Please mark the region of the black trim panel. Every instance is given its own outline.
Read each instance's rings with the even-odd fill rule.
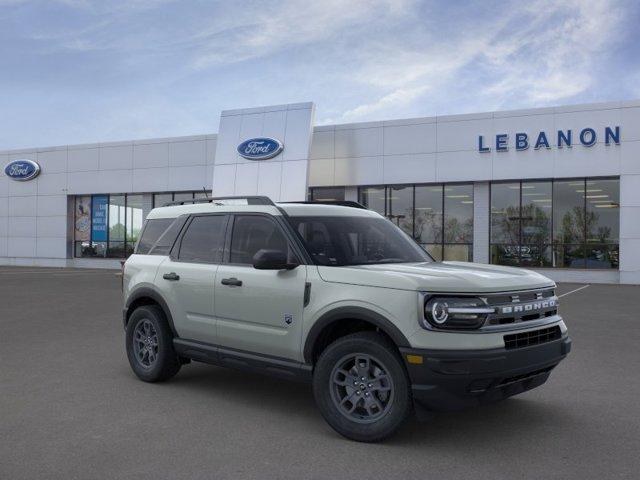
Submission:
[[[499,348],[483,350],[430,350],[410,348],[400,348],[411,381],[414,401],[431,411],[449,411],[494,402],[536,387],[544,383],[547,379],[552,369],[566,357],[571,349],[571,339],[566,335],[554,341],[533,346],[510,350]],[[406,355],[419,357],[419,361],[414,360],[410,362]]]
[[[174,342],[174,348],[179,355],[194,360],[219,366],[233,368],[251,372],[273,375],[281,378],[306,382],[310,382],[312,378],[312,366],[288,359],[238,350],[196,341],[176,338]]]
[[[313,353],[316,341],[320,336],[323,330],[333,323],[341,320],[350,319],[360,320],[368,322],[376,326],[390,337],[398,347],[410,347],[410,343],[401,331],[391,322],[383,316],[375,312],[362,307],[339,307],[322,315],[315,323],[309,332],[306,339],[303,352],[305,361],[309,363],[313,362]]]

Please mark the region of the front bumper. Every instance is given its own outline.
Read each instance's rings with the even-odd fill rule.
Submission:
[[[534,388],[544,383],[552,370],[571,350],[571,339],[566,334],[559,339],[538,345],[508,350],[504,348],[484,350],[428,350],[408,348],[400,349],[411,380],[414,402],[430,411],[449,411],[498,401]]]

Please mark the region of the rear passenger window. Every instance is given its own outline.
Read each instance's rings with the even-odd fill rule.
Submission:
[[[220,263],[224,246],[225,227],[227,222],[227,216],[221,215],[210,215],[206,216],[195,216],[188,226],[186,231],[182,238],[178,255],[178,260],[185,262],[193,262]]]
[[[153,219],[147,220],[145,227],[136,249],[135,253],[140,254],[147,254],[151,248],[165,231],[172,224],[175,219],[173,218],[161,218],[159,219]]]
[[[256,216],[244,215],[235,217],[231,243],[230,263],[243,264],[252,264],[254,255],[261,249],[273,249],[282,251],[291,256],[288,247],[288,243],[282,231],[276,223],[268,218],[263,216]]]

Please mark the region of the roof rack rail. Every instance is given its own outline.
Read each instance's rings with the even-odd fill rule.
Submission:
[[[358,202],[354,201],[336,200],[314,200],[310,201],[304,201],[284,202],[282,203],[303,204],[319,204],[332,205],[343,206],[361,209],[367,209],[367,207]]]
[[[262,205],[275,206],[275,204],[268,196],[227,196],[223,197],[213,197],[193,199],[181,200],[169,202],[162,206],[172,206],[189,204],[212,203],[216,203],[227,200],[246,200],[246,205]]]

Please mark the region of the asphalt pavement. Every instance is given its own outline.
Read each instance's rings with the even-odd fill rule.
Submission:
[[[310,386],[196,363],[186,366],[171,382],[147,385],[134,377],[125,358],[121,311],[120,278],[112,271],[0,267],[0,479],[245,479],[556,479],[640,478],[640,286],[560,285],[561,310],[573,339],[573,351],[542,387],[497,404],[455,413],[439,414],[428,423],[411,422],[394,437],[381,444],[361,444],[343,439],[326,424],[315,407]]]

